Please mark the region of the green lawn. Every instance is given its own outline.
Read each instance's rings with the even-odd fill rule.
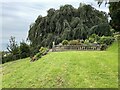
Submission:
[[[106,51],[75,51],[55,52],[51,52],[37,61],[30,63],[30,58],[28,58],[11,62],[6,63],[2,65],[3,74],[2,83],[2,88],[117,88],[118,86],[118,60],[117,43],[115,43]]]

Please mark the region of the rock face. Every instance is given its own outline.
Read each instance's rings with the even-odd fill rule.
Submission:
[[[100,24],[106,23],[108,26],[108,23],[107,14],[104,12],[96,10],[96,9],[89,5],[81,5],[80,3],[80,5],[77,9],[75,8],[71,5],[65,5],[60,7],[60,9],[56,10],[52,8],[47,11],[48,12],[47,16],[43,17],[42,16],[38,16],[38,18],[34,21],[36,22],[30,25],[30,29],[28,35],[28,40],[30,40],[32,46],[35,47],[40,47],[42,46],[51,48],[52,46],[53,41],[55,41],[55,44],[59,44],[62,40],[66,40],[81,39],[85,40],[87,37],[93,33],[100,34],[96,32],[99,31],[97,27]],[[104,35],[104,32],[102,32],[101,35]],[[90,28],[94,27],[93,28],[93,29]],[[106,31],[109,32],[109,30]],[[108,27],[107,29],[109,29]]]

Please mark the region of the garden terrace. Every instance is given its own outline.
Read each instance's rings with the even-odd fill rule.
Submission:
[[[83,51],[88,50],[94,51],[95,50],[100,50],[100,48],[101,46],[97,44],[98,45],[55,45],[52,49],[53,52],[60,51],[73,50],[79,50],[77,51],[85,50]]]

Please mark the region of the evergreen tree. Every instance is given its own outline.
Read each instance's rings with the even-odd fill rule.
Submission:
[[[75,8],[71,5],[67,5],[69,4],[62,6],[60,6],[60,9],[55,10],[54,8],[50,8],[47,12],[47,16],[42,17],[41,15],[39,16],[38,17],[32,25],[30,25],[30,29],[29,31],[28,38],[31,42],[31,46],[34,47],[39,47],[44,46],[42,47],[47,47],[51,48],[52,47],[52,43],[54,40],[56,45],[57,44],[64,40],[82,39],[85,39],[89,37],[92,30],[92,34],[95,33],[98,35],[110,35],[111,32],[110,31],[108,25],[108,17],[106,13],[101,11],[99,11],[94,8],[90,5],[80,4],[81,5],[77,8]],[[102,29],[103,28],[104,28],[104,25],[107,25],[107,28],[103,30],[105,30],[105,32],[100,33]],[[100,27],[101,29],[97,29]],[[94,26],[94,30],[93,28]]]

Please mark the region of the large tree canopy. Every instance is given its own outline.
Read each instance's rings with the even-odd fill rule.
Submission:
[[[111,26],[113,26],[111,27],[115,29],[115,31],[120,32],[120,1],[118,0],[118,2],[113,2],[107,1],[109,2],[106,1],[105,5],[108,4],[109,4],[109,14],[111,18],[110,23]],[[98,1],[99,6],[101,6],[101,5],[103,1],[104,0],[100,1],[101,2]]]
[[[108,3],[110,4],[109,8],[111,20],[110,23],[113,28],[117,31],[120,32],[120,1],[118,2],[112,2]]]
[[[34,47],[39,46],[37,45],[42,46],[50,47],[52,46],[52,42],[55,41],[55,44],[57,44],[61,42],[61,41],[65,39],[69,40],[78,39],[85,39],[91,35],[93,33],[97,33],[95,34],[102,35],[110,35],[110,30],[108,30],[109,28],[108,23],[108,17],[106,13],[102,11],[99,11],[94,8],[90,5],[80,4],[81,5],[77,8],[75,8],[71,5],[68,5],[60,6],[60,9],[56,10],[52,8],[47,11],[48,14],[45,17],[39,16],[38,17],[34,23],[30,25],[30,29],[29,31],[28,38],[31,42],[31,45]],[[106,26],[107,24],[108,28],[104,29],[105,31],[106,29],[105,33],[100,29],[103,29],[105,24]],[[94,26],[96,26],[97,24],[97,27],[93,29],[90,29]],[[93,30],[92,33],[91,32],[90,34],[91,30]],[[98,33],[101,31],[102,31],[102,33]],[[94,31],[95,29],[95,32]]]

